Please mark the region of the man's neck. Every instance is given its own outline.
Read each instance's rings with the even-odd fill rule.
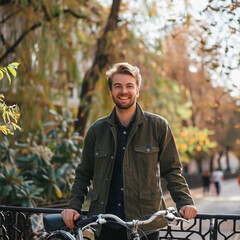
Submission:
[[[127,127],[132,118],[135,113],[136,109],[136,104],[135,104],[130,107],[131,108],[125,109],[121,109],[116,106],[116,113],[119,120],[123,126]]]

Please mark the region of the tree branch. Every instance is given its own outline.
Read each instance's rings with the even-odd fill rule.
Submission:
[[[1,56],[0,57],[0,62],[2,62],[10,53],[14,51],[14,50],[20,43],[24,38],[28,34],[35,29],[41,26],[42,24],[43,23],[39,22],[30,27],[29,29],[25,30],[13,45],[7,49],[5,53]],[[65,9],[64,8],[63,13],[67,14],[68,13],[75,17],[79,19],[82,18],[82,19],[84,18],[90,20],[87,15],[82,14],[78,14],[73,11],[74,10],[69,9]],[[46,21],[50,21],[50,18],[48,14],[46,14],[46,9],[44,10],[43,8],[44,14],[45,12]],[[52,16],[54,18],[58,17],[60,15],[60,11]],[[93,22],[95,21],[90,21]],[[3,37],[2,39],[4,39]],[[9,17],[8,18],[9,20]]]
[[[109,47],[106,52],[107,34],[116,30],[118,21],[119,21],[118,14],[121,0],[113,0],[110,14],[108,18],[108,21],[106,25],[102,35],[97,41],[97,48],[93,62],[91,67],[87,71],[85,75],[83,80],[82,89],[80,95],[80,104],[78,109],[78,113],[77,117],[78,119],[75,123],[75,130],[79,132],[81,136],[84,136],[88,117],[90,108],[92,103],[92,98],[95,88],[97,82],[99,78],[99,75],[106,66],[111,63],[111,53]]]
[[[38,22],[40,23],[37,23],[32,26],[28,29],[24,31],[14,44],[9,48],[7,50],[0,58],[0,62],[2,62],[8,55],[9,54],[14,51],[14,50],[20,43],[27,34],[32,31],[38,27],[42,25],[42,23]]]

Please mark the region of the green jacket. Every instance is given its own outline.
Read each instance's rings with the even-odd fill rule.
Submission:
[[[181,174],[182,170],[181,165],[172,132],[168,123],[163,117],[143,111],[137,103],[137,112],[135,122],[130,132],[125,152],[123,163],[124,208],[127,221],[134,219],[140,219],[166,207],[163,196],[160,179],[162,177],[167,180],[167,188],[178,209],[185,205],[193,205],[194,203],[185,180]],[[69,207],[81,211],[82,205],[85,197],[88,192],[88,188],[92,182],[93,189],[89,211],[89,216],[97,214],[105,213],[114,161],[116,153],[117,139],[117,131],[115,125],[114,116],[115,110],[108,116],[98,120],[90,127],[85,138],[81,161],[76,170],[76,177],[71,192]],[[142,228],[146,230],[160,228],[166,226],[166,221],[160,218]]]

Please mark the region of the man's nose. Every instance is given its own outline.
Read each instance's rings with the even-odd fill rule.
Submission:
[[[122,94],[123,93],[127,92],[127,87],[124,87],[124,85],[121,89]]]

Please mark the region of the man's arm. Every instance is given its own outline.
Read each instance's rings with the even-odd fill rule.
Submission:
[[[84,200],[88,192],[88,188],[90,185],[93,178],[94,166],[94,134],[89,130],[84,140],[83,151],[82,150],[81,162],[78,166],[75,173],[76,174],[72,188],[68,206],[68,209],[65,209],[61,214],[63,218],[64,221],[69,228],[73,228],[74,226],[73,220],[77,220],[80,216],[80,214]]]
[[[161,177],[165,178],[167,182],[167,187],[173,200],[176,204],[176,206],[179,212],[184,218],[189,219],[196,216],[197,211],[194,205],[194,201],[189,190],[187,183],[185,179],[182,175],[182,167],[179,156],[174,139],[170,126],[166,122],[166,125],[162,128],[163,136],[160,142],[160,165]]]

